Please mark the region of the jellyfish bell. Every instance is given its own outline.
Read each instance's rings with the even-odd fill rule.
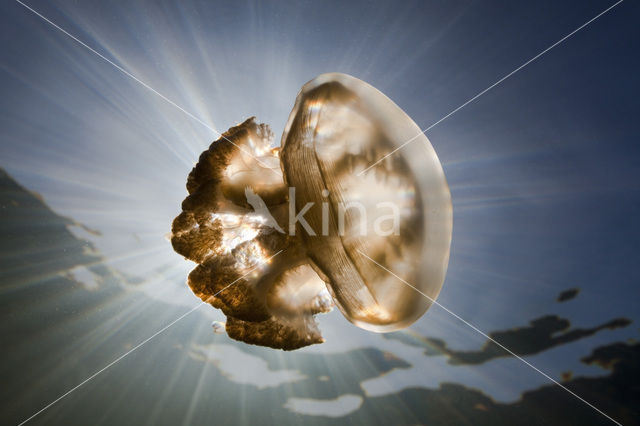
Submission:
[[[347,319],[365,329],[384,332],[406,327],[419,318],[438,295],[443,283],[448,261],[452,227],[452,209],[449,189],[437,155],[427,138],[409,116],[380,91],[359,79],[344,74],[333,73],[321,75],[304,86],[298,96],[282,137],[282,164],[287,184],[296,188],[296,208],[300,209],[308,203],[314,203],[306,217],[312,228],[320,229],[325,219],[320,208],[324,192],[329,194],[331,205],[327,233],[312,235],[303,228],[299,228],[310,258],[321,275],[325,277],[335,302]],[[389,212],[383,205],[394,211],[399,223],[397,231],[390,234],[378,226]],[[428,296],[424,297],[402,281],[406,281]],[[372,166],[380,157],[385,159]]]
[[[348,320],[361,328],[382,333],[409,326],[427,310],[442,288],[447,266],[452,226],[451,198],[441,165],[429,141],[407,114],[381,92],[364,82],[344,74],[324,74],[306,84],[299,93],[282,137],[281,148],[272,148],[273,134],[265,124],[256,124],[252,118],[226,132],[203,153],[187,180],[189,195],[182,204],[183,211],[172,223],[172,240],[174,250],[199,264],[189,275],[189,284],[194,293],[227,315],[226,330],[230,338],[286,350],[324,341],[313,316],[330,310],[334,303]]]

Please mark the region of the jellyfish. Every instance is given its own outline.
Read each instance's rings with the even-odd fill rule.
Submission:
[[[174,251],[197,263],[186,280],[194,294],[226,315],[225,329],[229,337],[243,342],[290,351],[324,341],[314,316],[328,312],[335,306],[354,325],[373,332],[390,332],[409,326],[424,314],[441,291],[447,269],[452,228],[451,195],[439,159],[429,141],[412,119],[385,95],[367,83],[344,73],[322,74],[301,87],[282,136],[280,147],[273,147],[273,131],[253,117],[229,129],[202,154],[187,179],[188,195],[172,225],[171,240]]]

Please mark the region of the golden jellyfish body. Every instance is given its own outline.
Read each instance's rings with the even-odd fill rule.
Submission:
[[[227,314],[226,331],[230,337],[250,343],[288,350],[324,341],[313,316],[337,306],[350,322],[369,331],[385,332],[405,328],[424,314],[442,287],[447,268],[452,228],[451,196],[440,162],[427,138],[409,116],[381,92],[359,79],[344,74],[332,73],[319,76],[302,87],[284,131],[280,148],[272,148],[273,136],[269,128],[250,119],[226,132],[203,153],[187,180],[188,197],[184,200],[181,214],[173,221],[171,242],[177,252],[199,264],[189,275],[188,283],[197,296]]]

